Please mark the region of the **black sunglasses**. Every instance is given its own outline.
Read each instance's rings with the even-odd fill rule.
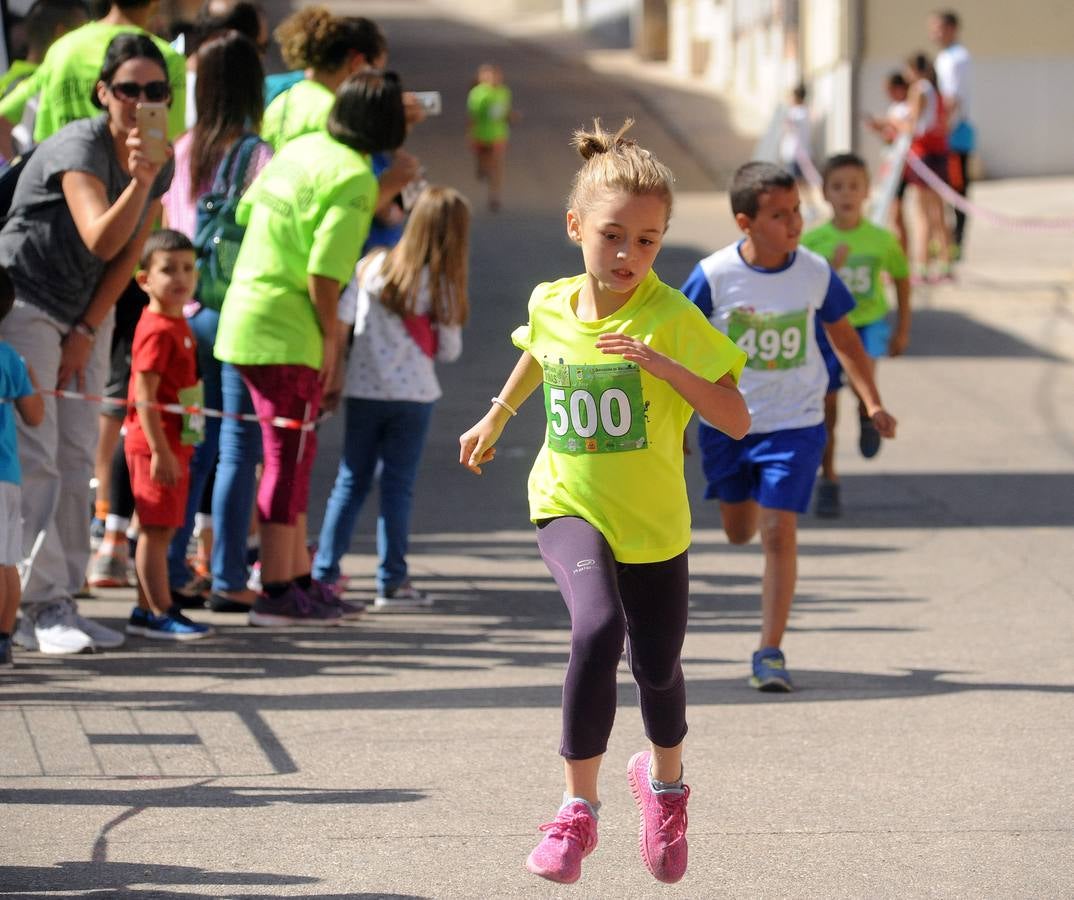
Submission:
[[[135,82],[126,82],[112,83],[109,87],[114,96],[122,100],[135,101],[144,96],[147,101],[156,103],[168,99],[170,95],[170,86],[168,81],[153,81],[143,84]]]

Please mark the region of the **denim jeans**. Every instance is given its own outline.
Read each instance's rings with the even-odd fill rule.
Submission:
[[[214,539],[211,564],[214,591],[236,592],[245,589],[248,574],[246,557],[247,539],[256,486],[256,469],[261,460],[262,450],[261,430],[258,423],[225,418],[221,424],[217,468],[212,500]],[[221,367],[222,410],[229,413],[253,413],[253,405],[241,376],[235,366],[224,362]]]
[[[348,549],[361,507],[372,486],[378,463],[383,464],[380,476],[380,512],[377,525],[377,548],[379,563],[376,580],[378,592],[390,591],[402,585],[407,579],[406,557],[413,489],[433,407],[432,403],[346,398],[343,454],[335,483],[328,501],[313,568],[314,578],[328,582],[336,580],[340,575],[339,561]]]
[[[177,531],[169,547],[168,556],[169,582],[173,588],[181,588],[190,577],[186,561],[188,544],[193,530],[195,515],[200,507],[203,494],[210,475],[216,465],[220,439],[221,419],[207,416],[203,442],[197,447],[191,459],[189,488],[184,523]],[[220,362],[214,358],[213,351],[219,319],[219,311],[202,307],[188,322],[195,337],[198,370],[204,386],[204,408],[220,410],[222,401]]]

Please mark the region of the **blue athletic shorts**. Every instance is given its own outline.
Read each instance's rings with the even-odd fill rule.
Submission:
[[[891,327],[887,319],[882,319],[856,328],[866,352],[872,359],[878,359],[886,355],[891,334]],[[829,376],[827,393],[838,391],[843,385],[843,369],[825,335],[818,332],[818,342]]]
[[[699,427],[699,441],[702,457],[702,468],[707,481],[705,498],[734,503],[753,499],[763,507],[804,513],[808,509],[817,472],[826,442],[826,431],[823,423],[810,427],[750,435],[737,441],[702,422]]]

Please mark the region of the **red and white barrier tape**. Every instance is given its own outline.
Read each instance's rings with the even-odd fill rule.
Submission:
[[[318,422],[301,420],[278,416],[265,418],[260,417],[255,414],[242,414],[175,403],[140,402],[131,404],[126,400],[118,398],[112,398],[72,391],[41,389],[42,394],[64,399],[85,401],[116,408],[128,408],[132,406],[140,408],[154,408],[166,413],[197,415],[221,419],[225,418],[248,422],[268,423],[279,428],[307,432],[316,428]]]
[[[815,166],[805,147],[798,141],[795,147],[794,157],[806,181],[813,187],[819,190],[823,190],[823,178],[821,174]]]
[[[906,159],[908,166],[933,190],[948,204],[969,215],[981,219],[999,227],[1021,230],[1054,230],[1067,231],[1074,230],[1074,217],[1057,218],[1025,217],[1014,216],[986,209],[963,197],[913,153],[908,153]]]
[[[1042,230],[1074,231],[1074,217],[1045,218],[1041,217],[1019,217],[984,208],[964,197],[933,171],[915,154],[907,153],[905,157],[906,164],[934,191],[948,204],[966,214],[1002,228],[1031,231]],[[799,144],[796,148],[795,157],[805,179],[815,188],[822,189],[823,179],[803,146]]]

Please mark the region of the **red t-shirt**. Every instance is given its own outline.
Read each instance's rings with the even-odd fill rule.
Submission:
[[[136,375],[140,372],[155,372],[161,376],[156,399],[159,403],[179,403],[179,391],[194,386],[198,380],[194,337],[185,319],[168,317],[146,309],[142,314],[135,331],[132,350],[131,374],[128,391],[129,406],[125,422],[127,452],[150,454],[151,450],[141,425],[136,407]],[[175,413],[161,412],[163,428],[172,451],[181,458],[188,458],[194,450],[194,446],[184,446],[181,441],[183,415]]]

